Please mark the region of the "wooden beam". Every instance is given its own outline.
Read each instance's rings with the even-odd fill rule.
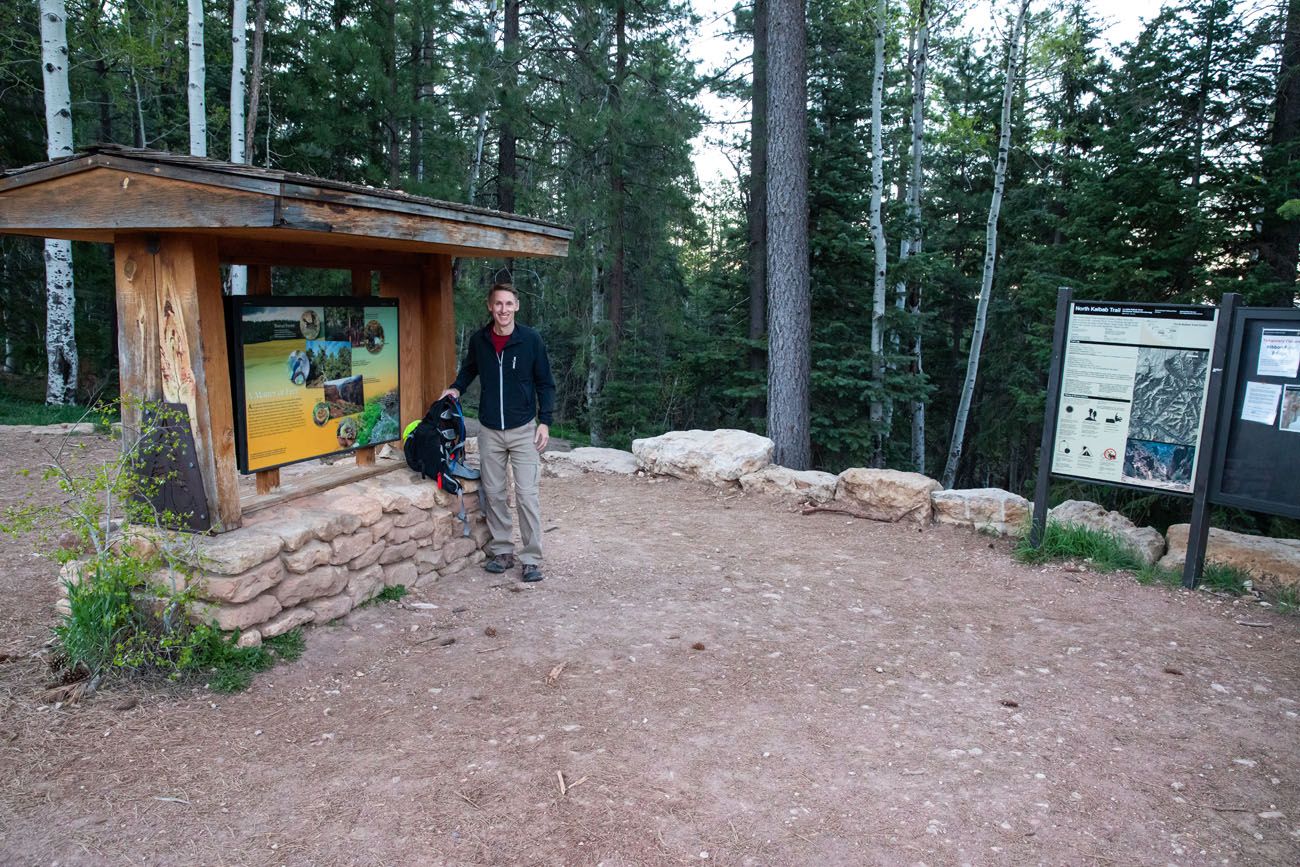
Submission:
[[[223,263],[312,268],[363,269],[405,267],[418,267],[420,254],[387,251],[364,246],[353,247],[326,244],[297,239],[287,244],[287,238],[276,239],[277,235],[283,236],[285,230],[265,230],[260,237],[220,237],[219,250]]]
[[[420,339],[425,349],[425,390],[422,403],[426,408],[455,380],[457,368],[454,314],[454,296],[452,282],[452,257],[443,255],[427,256],[422,273],[422,291],[424,298],[420,327]]]
[[[570,239],[523,229],[407,214],[368,208],[345,208],[313,201],[284,199],[281,209],[281,227],[345,236],[380,237],[441,245],[489,256],[565,256]]]
[[[95,230],[142,230],[244,227],[271,227],[276,225],[276,197],[105,168],[93,169],[0,193],[0,233],[17,229],[51,232]]]
[[[433,349],[423,343],[422,326],[424,301],[421,291],[421,271],[413,269],[380,271],[379,296],[399,299],[399,363],[401,418],[399,429],[404,430],[408,422],[421,418],[427,409],[425,374],[425,354]]]

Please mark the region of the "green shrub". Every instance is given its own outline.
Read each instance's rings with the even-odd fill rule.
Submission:
[[[1204,562],[1200,586],[1208,590],[1230,593],[1237,596],[1245,594],[1251,578],[1249,573],[1239,568],[1216,562]]]
[[[54,628],[58,648],[54,662],[66,678],[88,678],[92,690],[100,681],[125,675],[174,680],[207,676],[213,689],[227,692],[247,687],[254,673],[302,654],[302,634],[287,634],[250,649],[236,646],[237,636],[226,635],[213,624],[194,622],[195,590],[180,591],[157,584],[163,575],[175,575],[191,586],[196,559],[191,535],[169,533],[163,528],[183,523],[183,516],[157,511],[151,504],[166,479],[141,470],[149,456],[175,449],[176,414],[155,406],[140,405],[138,430],[128,434],[117,457],[105,462],[88,462],[77,458],[84,445],[65,436],[51,452],[42,476],[61,492],[55,505],[30,504],[6,509],[0,524],[0,533],[35,533],[39,552],[60,563],[78,559],[77,579],[66,584],[69,612]],[[102,407],[99,418],[110,419],[116,406]],[[61,532],[60,545],[52,541]]]
[[[1021,563],[1041,563],[1061,559],[1085,559],[1099,571],[1130,570],[1136,572],[1142,568],[1142,564],[1129,548],[1116,535],[1078,525],[1049,522],[1046,527],[1041,544],[1038,548],[1031,547],[1027,533],[1022,536],[1016,547],[1014,555]]]
[[[376,604],[386,602],[398,601],[407,595],[408,591],[405,585],[398,584],[390,587],[386,587],[364,604],[365,605]]]

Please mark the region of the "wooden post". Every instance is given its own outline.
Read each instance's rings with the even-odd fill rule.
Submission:
[[[364,268],[352,268],[351,275],[352,292],[354,297],[363,299],[372,297],[372,271]],[[367,446],[355,450],[355,461],[357,466],[374,466],[376,459],[376,451],[374,446]]]
[[[140,401],[165,402],[183,405],[187,409],[211,525],[220,530],[238,527],[241,519],[237,488],[233,423],[224,316],[215,239],[195,236],[125,234],[116,237],[115,259],[119,321],[120,390],[127,403],[122,416],[126,432],[139,430]]]
[[[255,474],[256,494],[261,495],[271,493],[280,486],[280,472],[278,467],[273,469],[257,471]]]
[[[401,417],[400,429],[404,429],[409,422],[423,417],[428,407],[425,371],[426,356],[432,349],[422,341],[422,327],[425,306],[421,291],[421,271],[414,269],[381,270],[379,290],[382,297],[398,298],[399,304],[399,362]]]
[[[271,267],[266,265],[248,265],[247,295],[264,295],[268,296],[272,294],[272,276]]]
[[[247,294],[251,296],[270,296],[272,292],[272,270],[270,265],[248,265]],[[267,494],[272,492],[280,487],[281,482],[279,468],[268,470],[258,471],[254,474],[255,490],[258,495]]]
[[[452,257],[445,255],[432,255],[427,258],[426,266],[422,270],[422,287],[424,302],[420,339],[424,347],[425,371],[425,391],[422,405],[427,408],[455,378],[457,372]]]

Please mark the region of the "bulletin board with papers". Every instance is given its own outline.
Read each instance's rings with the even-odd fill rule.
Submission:
[[[1300,519],[1300,310],[1257,308],[1242,308],[1237,311],[1225,381],[1215,456],[1210,479],[1210,499],[1216,503]]]

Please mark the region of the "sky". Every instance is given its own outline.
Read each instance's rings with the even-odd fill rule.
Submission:
[[[723,178],[735,179],[736,171],[715,141],[722,137],[733,137],[736,123],[748,120],[748,105],[735,101],[725,101],[707,91],[699,99],[708,119],[730,125],[708,124],[693,143],[697,173],[701,183],[705,185]],[[692,0],[694,11],[701,17],[700,36],[691,44],[691,55],[702,75],[748,53],[750,46],[738,41],[727,41],[719,35],[729,30],[731,9],[736,0]],[[1114,45],[1131,40],[1137,36],[1144,22],[1156,17],[1164,0],[1092,0],[1091,5],[1097,15],[1107,26],[1102,35],[1103,39]],[[974,0],[966,17],[967,26],[979,32],[988,32],[996,20],[1000,25],[1011,14],[1012,4],[1006,0]]]

